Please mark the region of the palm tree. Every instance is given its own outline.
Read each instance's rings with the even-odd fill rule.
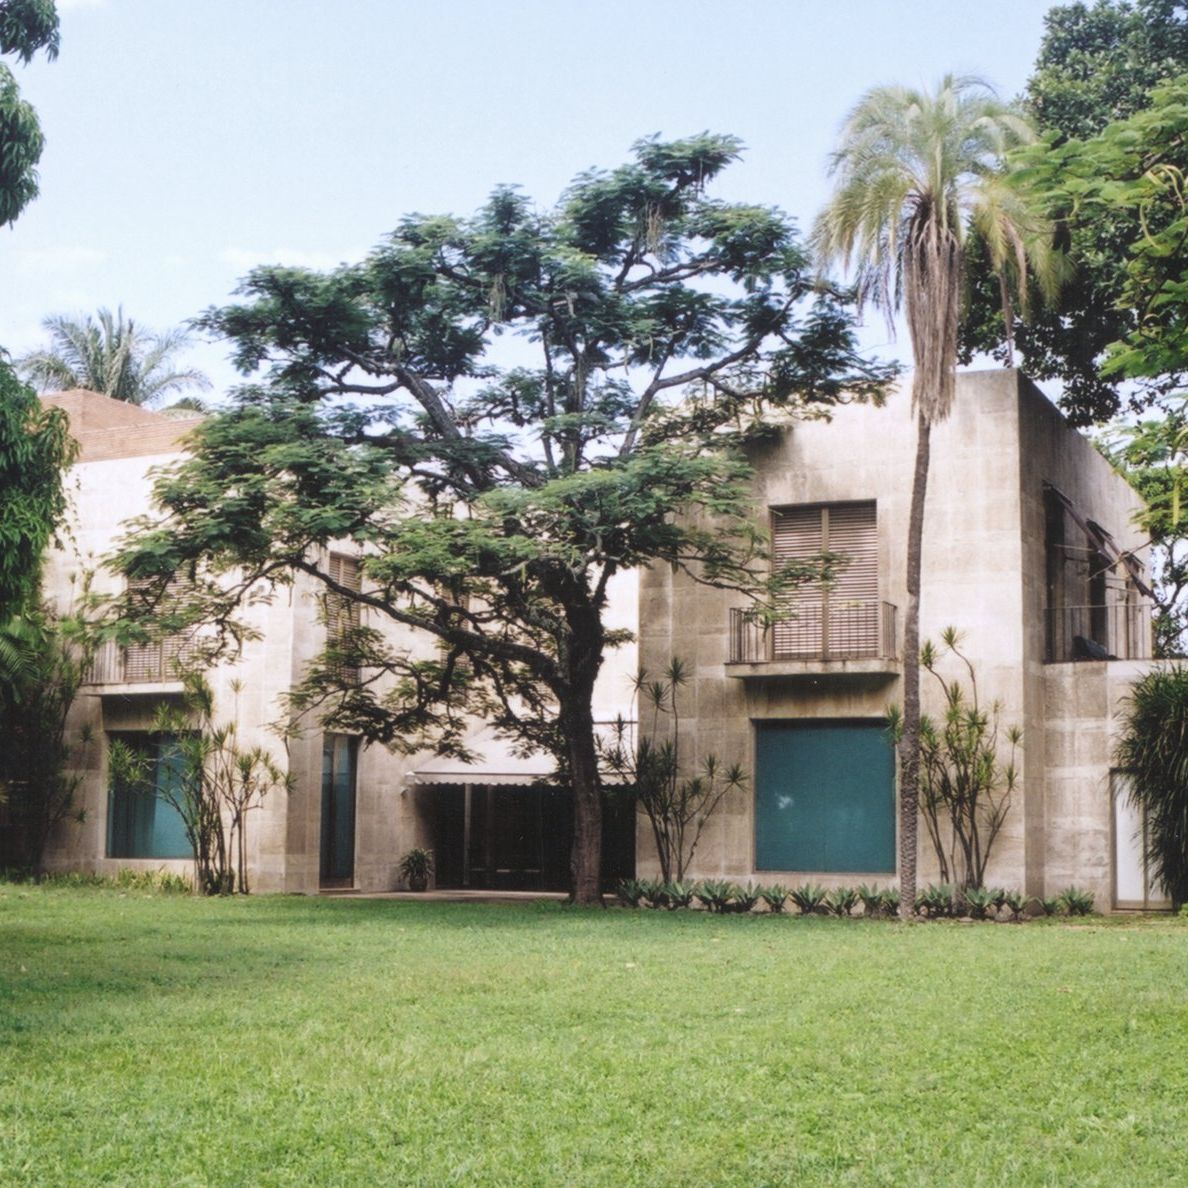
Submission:
[[[100,309],[95,318],[58,315],[46,318],[42,324],[52,340],[49,348],[25,355],[16,364],[23,377],[43,392],[82,388],[137,405],[149,403],[159,397],[188,388],[208,389],[211,383],[200,370],[176,368],[172,357],[189,343],[189,335],[183,330],[172,330],[157,334],[149,332],[119,311],[113,315],[109,309]]]
[[[884,311],[890,328],[901,306],[905,314],[915,365],[911,394],[917,425],[917,444],[909,520],[904,655],[904,697],[900,757],[900,915],[907,919],[915,912],[920,734],[919,616],[923,518],[929,466],[931,426],[948,416],[954,396],[965,252],[969,231],[976,232],[1001,280],[1005,299],[1011,288],[1025,295],[1023,280],[1030,265],[1045,289],[1055,283],[1044,225],[1029,215],[1021,193],[1008,184],[1005,157],[1009,149],[1035,140],[1030,127],[1014,109],[998,101],[991,87],[976,78],[946,76],[933,93],[885,85],[868,91],[846,118],[829,171],[836,180],[832,198],[817,220],[813,243],[823,266],[836,262],[853,271],[860,300]]]

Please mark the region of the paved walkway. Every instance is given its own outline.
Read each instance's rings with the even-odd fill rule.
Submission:
[[[563,892],[454,889],[436,889],[423,892],[397,891],[364,893],[352,890],[336,890],[322,890],[321,896],[361,899],[383,899],[434,902],[499,904],[512,905],[543,901],[564,902],[569,896]]]

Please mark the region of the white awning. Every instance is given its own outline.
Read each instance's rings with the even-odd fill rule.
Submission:
[[[411,785],[503,785],[526,786],[544,783],[556,783],[556,766],[552,756],[538,752],[525,757],[514,753],[511,742],[495,736],[488,727],[466,740],[466,748],[475,756],[471,762],[464,762],[454,757],[434,756],[421,763],[406,778]]]

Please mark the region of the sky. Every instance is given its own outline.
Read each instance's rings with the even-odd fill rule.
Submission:
[[[676,137],[705,130],[738,134],[748,151],[714,189],[721,198],[779,205],[807,228],[828,194],[827,159],[841,120],[864,90],[881,82],[930,85],[947,72],[979,75],[1009,98],[1022,90],[1039,47],[1048,0],[425,0],[61,0],[62,47],[56,62],[11,63],[25,97],[36,106],[47,141],[40,168],[41,195],[0,239],[0,342],[15,355],[44,344],[43,317],[117,308],[154,330],[172,327],[232,298],[238,279],[256,264],[279,263],[325,268],[360,258],[409,212],[470,214],[497,183],[513,183],[541,207],[553,205],[572,176],[593,166],[613,169],[642,135]],[[238,382],[225,343],[197,342],[180,359],[207,372],[219,394]],[[862,342],[885,357],[905,357],[875,314]]]

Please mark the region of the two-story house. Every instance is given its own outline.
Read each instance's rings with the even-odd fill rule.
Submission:
[[[640,661],[653,669],[680,655],[693,670],[681,723],[682,752],[691,759],[711,753],[750,772],[749,788],[732,796],[706,830],[693,875],[831,885],[895,881],[897,861],[896,763],[886,728],[887,710],[902,698],[902,643],[907,525],[916,433],[905,387],[882,409],[859,405],[838,409],[830,422],[797,423],[753,454],[756,513],[770,526],[775,564],[829,553],[840,559],[833,582],[800,587],[772,625],[757,620],[738,597],[658,567],[644,574],[640,598]],[[1110,769],[1120,699],[1151,654],[1151,603],[1143,577],[1144,539],[1134,522],[1141,503],[1134,491],[1026,378],[1011,370],[961,374],[953,415],[933,431],[923,550],[921,634],[936,641],[947,626],[956,627],[975,666],[982,705],[1000,701],[1003,722],[1021,727],[1020,779],[987,874],[988,881],[1042,896],[1075,884],[1094,890],[1099,907],[1152,904],[1120,775]],[[935,878],[936,866],[925,830],[920,831],[921,876]],[[922,681],[926,712],[940,709],[927,672]],[[650,868],[641,845],[640,872]]]

